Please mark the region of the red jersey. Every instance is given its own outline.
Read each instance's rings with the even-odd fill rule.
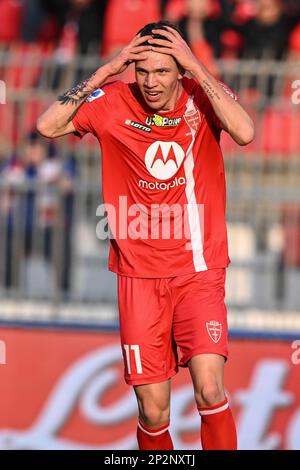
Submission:
[[[78,111],[73,120],[77,135],[81,137],[88,132],[93,133],[99,141],[102,152],[102,162],[103,196],[112,235],[110,242],[109,269],[122,275],[137,277],[156,278],[178,276],[209,269],[226,267],[229,263],[225,215],[226,194],[223,158],[219,144],[221,125],[200,85],[195,80],[184,77],[182,81],[183,88],[174,110],[167,113],[157,113],[146,105],[136,83],[128,84],[118,81],[106,85],[92,93]]]

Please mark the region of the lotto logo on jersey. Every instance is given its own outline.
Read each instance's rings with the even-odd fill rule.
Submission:
[[[134,121],[127,119],[126,121],[125,119],[125,124],[140,130],[147,132],[151,132],[151,128],[143,125],[135,121]]]
[[[185,153],[181,146],[175,142],[169,142],[157,141],[150,145],[146,152],[145,157],[145,162],[147,169],[151,175],[160,180],[165,180],[169,179],[175,175],[180,167],[185,157]]]
[[[105,93],[101,88],[97,89],[88,96],[86,100],[87,102],[91,102],[99,98],[105,94]]]

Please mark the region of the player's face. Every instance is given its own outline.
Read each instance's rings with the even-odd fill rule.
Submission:
[[[143,54],[148,57],[145,60],[137,61],[135,69],[136,73],[136,80],[140,90],[147,105],[156,111],[170,111],[174,108],[181,92],[181,82],[182,76],[174,59],[172,56],[152,51],[150,51]]]

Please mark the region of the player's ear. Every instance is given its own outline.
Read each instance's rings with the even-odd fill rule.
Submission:
[[[184,77],[185,73],[185,69],[181,66],[178,63],[178,77],[180,80]]]
[[[176,61],[178,60],[175,60],[178,70],[179,77],[177,78],[181,79],[183,78],[185,74],[185,69]]]

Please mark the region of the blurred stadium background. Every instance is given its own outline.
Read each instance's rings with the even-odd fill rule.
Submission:
[[[41,449],[74,448],[133,449],[136,407],[132,391],[123,383],[118,331],[115,276],[107,270],[108,242],[96,238],[96,210],[101,201],[101,162],[97,140],[89,136],[80,141],[72,136],[53,141],[40,138],[35,131],[36,118],[59,94],[85,78],[117,52],[144,24],[163,18],[179,23],[193,51],[210,70],[234,90],[256,123],[256,140],[247,147],[238,147],[224,135],[222,139],[227,179],[227,215],[231,262],[227,279],[227,301],[231,334],[231,357],[226,370],[226,387],[237,419],[241,449],[300,449],[300,241],[300,0],[0,0],[0,420],[0,449]],[[177,449],[197,448],[199,422],[186,370],[175,378],[172,406],[172,431]],[[133,68],[120,78],[127,81],[134,80]]]

